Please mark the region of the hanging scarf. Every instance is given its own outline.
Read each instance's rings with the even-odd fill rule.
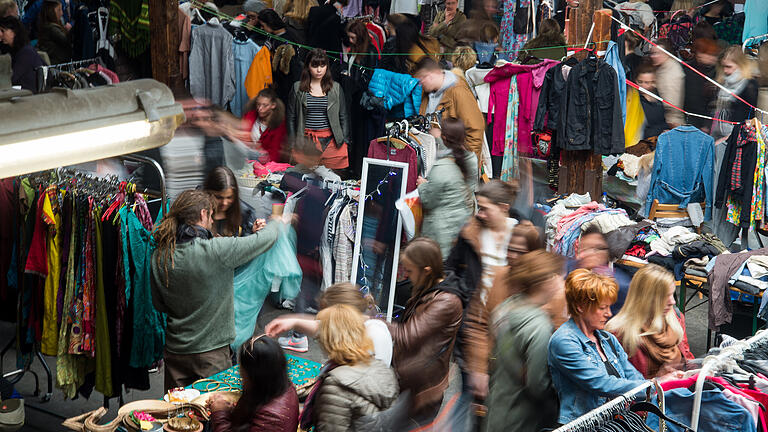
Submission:
[[[684,361],[682,353],[679,348],[680,341],[677,334],[673,331],[671,327],[665,323],[664,329],[659,333],[643,336],[643,347],[648,356],[648,367],[647,376],[655,376],[662,367],[667,364],[676,365],[680,364]],[[645,327],[642,329],[644,333],[649,330]]]
[[[148,47],[150,43],[149,0],[110,0],[110,21],[109,34],[114,35],[119,34],[121,38],[121,48],[131,57],[136,57],[143,53]]]

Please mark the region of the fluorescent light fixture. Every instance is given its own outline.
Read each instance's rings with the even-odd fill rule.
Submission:
[[[184,120],[183,109],[175,102],[169,88],[153,80],[140,80],[91,89],[58,91],[40,95],[21,97],[0,103],[0,178],[4,178],[136,152],[161,146],[170,141],[176,129]]]

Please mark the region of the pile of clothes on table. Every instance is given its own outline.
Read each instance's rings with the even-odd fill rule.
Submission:
[[[755,296],[762,297],[758,314],[761,319],[768,320],[768,296],[763,296],[768,284],[768,247],[755,250],[732,253],[724,253],[711,259],[705,268],[710,289],[710,299],[709,322],[710,328],[716,330],[722,325],[732,322],[733,309],[732,300],[752,304]],[[736,288],[743,292],[732,291],[730,287]]]

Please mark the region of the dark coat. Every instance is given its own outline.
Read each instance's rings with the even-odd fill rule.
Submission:
[[[560,112],[562,101],[562,97],[565,91],[566,81],[563,77],[562,72],[563,65],[574,66],[577,62],[572,58],[551,68],[546,72],[544,81],[542,85],[533,129],[539,131],[544,130],[545,127],[554,130],[558,129],[560,118]]]
[[[12,85],[18,85],[27,90],[36,92],[36,68],[44,65],[43,60],[31,45],[28,44],[12,55],[12,74],[11,79]]]
[[[341,52],[342,44],[345,35],[344,28],[341,18],[332,2],[310,8],[307,20],[307,42],[310,46],[323,49],[327,51]],[[338,54],[334,55],[338,58]]]
[[[588,59],[578,64],[570,71],[561,104],[558,133],[558,142],[564,150],[591,150],[596,154],[616,154],[624,152],[625,144],[621,104],[618,92],[617,75],[614,69],[601,59]]]
[[[63,27],[49,23],[44,25],[39,29],[38,40],[38,49],[47,53],[50,59],[52,64],[66,63],[72,60],[72,44],[70,36]]]

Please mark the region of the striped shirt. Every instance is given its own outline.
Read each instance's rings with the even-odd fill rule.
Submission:
[[[307,111],[305,128],[313,130],[318,130],[330,128],[327,115],[328,98],[327,95],[321,97],[317,97],[307,93]]]

